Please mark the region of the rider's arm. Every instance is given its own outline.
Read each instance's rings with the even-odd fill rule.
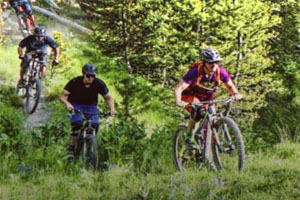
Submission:
[[[236,100],[238,100],[242,99],[242,96],[238,91],[236,87],[233,83],[232,80],[230,80],[226,83],[224,83],[227,89],[231,95],[233,95]]]
[[[55,47],[57,48],[54,48],[55,58],[55,60],[58,60],[60,54],[60,50],[59,47]]]
[[[22,56],[23,56],[23,48],[20,46],[18,46],[18,49],[17,49],[19,57]]]
[[[70,92],[66,90],[62,90],[64,91],[59,95],[59,100],[65,104],[66,104],[68,110],[73,110],[74,108],[72,104],[68,101],[68,97],[70,94]]]
[[[104,99],[108,105],[109,106],[111,115],[115,115],[116,113],[116,112],[113,99],[112,98],[109,94],[107,94],[103,96]]]
[[[182,102],[181,97],[182,92],[190,85],[183,80],[181,80],[177,85],[174,91],[175,98],[176,100],[176,104],[180,106],[184,106],[186,105]]]

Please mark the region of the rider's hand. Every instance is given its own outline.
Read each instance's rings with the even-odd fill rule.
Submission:
[[[8,7],[8,3],[5,1],[3,1],[1,5],[2,9],[4,10]]]
[[[56,59],[55,58],[52,62],[52,65],[55,66],[59,64],[58,60]]]
[[[185,102],[180,101],[182,102],[179,102],[175,103],[179,106],[184,108],[185,107],[189,104]]]
[[[233,96],[235,100],[240,100],[244,97],[239,93],[235,93]]]
[[[19,57],[19,59],[23,60],[24,59],[24,55],[20,54]]]
[[[72,104],[68,104],[66,105],[68,110],[70,111],[74,110],[74,108]]]

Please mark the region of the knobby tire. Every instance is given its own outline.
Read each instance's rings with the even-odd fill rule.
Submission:
[[[41,96],[42,89],[42,85],[40,81],[41,80],[35,79],[37,78],[32,78],[30,81],[28,87],[27,85],[26,99],[25,108],[25,112],[28,114],[32,114],[36,109],[39,103]]]
[[[97,167],[97,162],[98,160],[97,155],[98,157],[97,148],[97,142],[95,136],[88,134],[86,137],[86,155],[84,155],[85,157],[87,169],[88,168],[92,167],[95,170]]]
[[[236,123],[231,119],[227,117],[223,117],[219,119],[215,125],[214,124],[214,129],[217,133],[217,138],[221,144],[219,146],[214,138],[212,146],[215,164],[219,170],[243,170],[245,162],[245,153],[243,140],[242,135]],[[233,144],[234,149],[230,148]]]
[[[22,13],[21,13],[17,14],[18,21],[19,27],[19,28],[21,32],[24,37],[29,36],[31,32],[30,31],[29,22],[26,15]]]

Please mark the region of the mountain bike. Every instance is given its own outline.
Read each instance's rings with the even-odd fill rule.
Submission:
[[[94,115],[98,115],[103,117],[107,117],[110,116],[110,112],[96,113],[92,113],[81,110],[74,110],[70,112],[70,116],[72,114],[81,114],[83,118],[83,124],[79,130],[77,131],[78,137],[77,143],[75,145],[73,152],[73,157],[77,159],[81,157],[87,168],[91,168],[95,170],[97,167],[98,158],[97,145],[96,134],[96,130],[92,125],[92,121],[91,117]]]
[[[173,155],[176,166],[179,171],[183,171],[187,169],[200,169],[204,164],[209,168],[213,170],[243,170],[245,159],[245,153],[242,135],[238,126],[232,119],[227,116],[223,116],[223,112],[216,113],[215,105],[219,103],[223,103],[227,104],[227,109],[225,113],[229,113],[228,109],[233,99],[230,97],[223,99],[208,101],[203,101],[200,103],[190,103],[189,107],[196,110],[201,113],[202,118],[196,132],[192,136],[195,147],[194,149],[188,148],[186,144],[187,134],[187,126],[183,124],[179,126],[173,137]]]
[[[24,37],[28,36],[33,33],[32,32],[32,31],[35,26],[35,23],[34,18],[32,21],[25,12],[22,6],[20,4],[18,7],[18,12],[16,12],[16,15],[18,20],[19,28],[21,32]],[[30,7],[31,5],[31,1],[29,1]]]
[[[32,53],[32,57],[30,62],[29,67],[24,74],[23,80],[25,80],[25,84],[21,86],[18,83],[17,90],[18,95],[25,99],[25,104],[24,109],[25,113],[30,114],[32,114],[36,109],[39,103],[41,97],[42,89],[42,85],[40,80],[42,75],[41,68],[41,61],[39,60],[38,51]]]

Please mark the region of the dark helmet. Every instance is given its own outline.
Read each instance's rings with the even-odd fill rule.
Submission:
[[[201,51],[202,59],[203,61],[212,63],[213,62],[223,61],[222,60],[222,59],[218,51],[210,48],[209,49],[205,49]]]
[[[46,31],[44,27],[36,27],[34,30],[34,35],[37,36],[41,37],[46,36]]]
[[[84,74],[91,75],[96,75],[96,66],[92,64],[88,64],[90,63],[86,64],[85,64],[82,69],[82,73]]]

